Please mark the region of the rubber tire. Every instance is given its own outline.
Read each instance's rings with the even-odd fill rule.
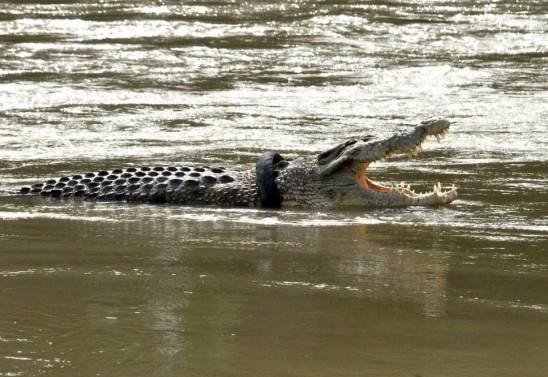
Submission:
[[[274,152],[265,152],[258,158],[256,165],[256,175],[258,190],[261,202],[261,206],[264,208],[280,208],[282,200],[276,185],[274,171],[274,166],[278,163],[283,160],[283,157]]]

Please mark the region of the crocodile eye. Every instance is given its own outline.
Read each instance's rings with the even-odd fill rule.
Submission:
[[[354,139],[350,139],[328,150],[323,152],[318,155],[318,162],[320,165],[327,164],[338,157],[348,147],[358,142],[358,140]]]

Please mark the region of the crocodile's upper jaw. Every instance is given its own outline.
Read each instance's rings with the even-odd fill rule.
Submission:
[[[408,133],[401,133],[385,139],[379,139],[369,136],[359,139],[353,139],[323,153],[318,156],[318,163],[322,186],[321,190],[331,201],[335,205],[395,206],[447,204],[457,199],[457,188],[453,185],[448,189],[444,190],[439,182],[434,184],[432,192],[422,193],[416,193],[404,182],[394,187],[383,186],[370,180],[366,175],[367,169],[371,163],[387,157],[394,153],[406,153],[411,156],[416,156],[422,149],[422,144],[428,136],[432,136],[440,140],[445,137],[450,125],[449,121],[439,118],[433,118],[423,122]]]

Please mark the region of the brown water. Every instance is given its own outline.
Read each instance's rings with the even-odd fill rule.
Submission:
[[[428,143],[419,159],[397,157],[370,167],[372,179],[385,183],[405,181],[425,190],[438,181],[459,186],[460,198],[450,207],[425,208],[271,211],[106,203],[67,202],[9,195],[0,195],[0,376],[545,376],[548,369],[548,293],[547,118],[548,9],[544,1],[497,1],[253,2],[159,1],[1,2],[0,15],[0,191],[67,174],[131,165],[192,163],[247,168],[263,150],[276,150],[288,157],[319,152],[352,135],[372,133],[386,135],[436,113],[456,122],[444,143]]]

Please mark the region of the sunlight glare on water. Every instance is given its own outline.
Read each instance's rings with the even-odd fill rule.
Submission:
[[[547,7],[544,1],[381,1],[374,2],[170,1],[85,1],[72,2],[38,1],[0,3],[0,348],[0,376],[151,375],[378,376],[542,376],[548,368],[545,355],[548,343],[546,160],[548,151]],[[6,195],[19,187],[66,175],[129,166],[196,164],[251,169],[260,153],[273,149],[288,158],[319,153],[349,138],[370,134],[388,136],[433,115],[442,115],[453,123],[445,141],[428,140],[417,160],[398,155],[370,165],[367,176],[379,183],[397,185],[404,180],[421,193],[436,184],[459,186],[459,199],[449,206],[418,208],[289,209],[277,211],[147,204],[76,202]]]

